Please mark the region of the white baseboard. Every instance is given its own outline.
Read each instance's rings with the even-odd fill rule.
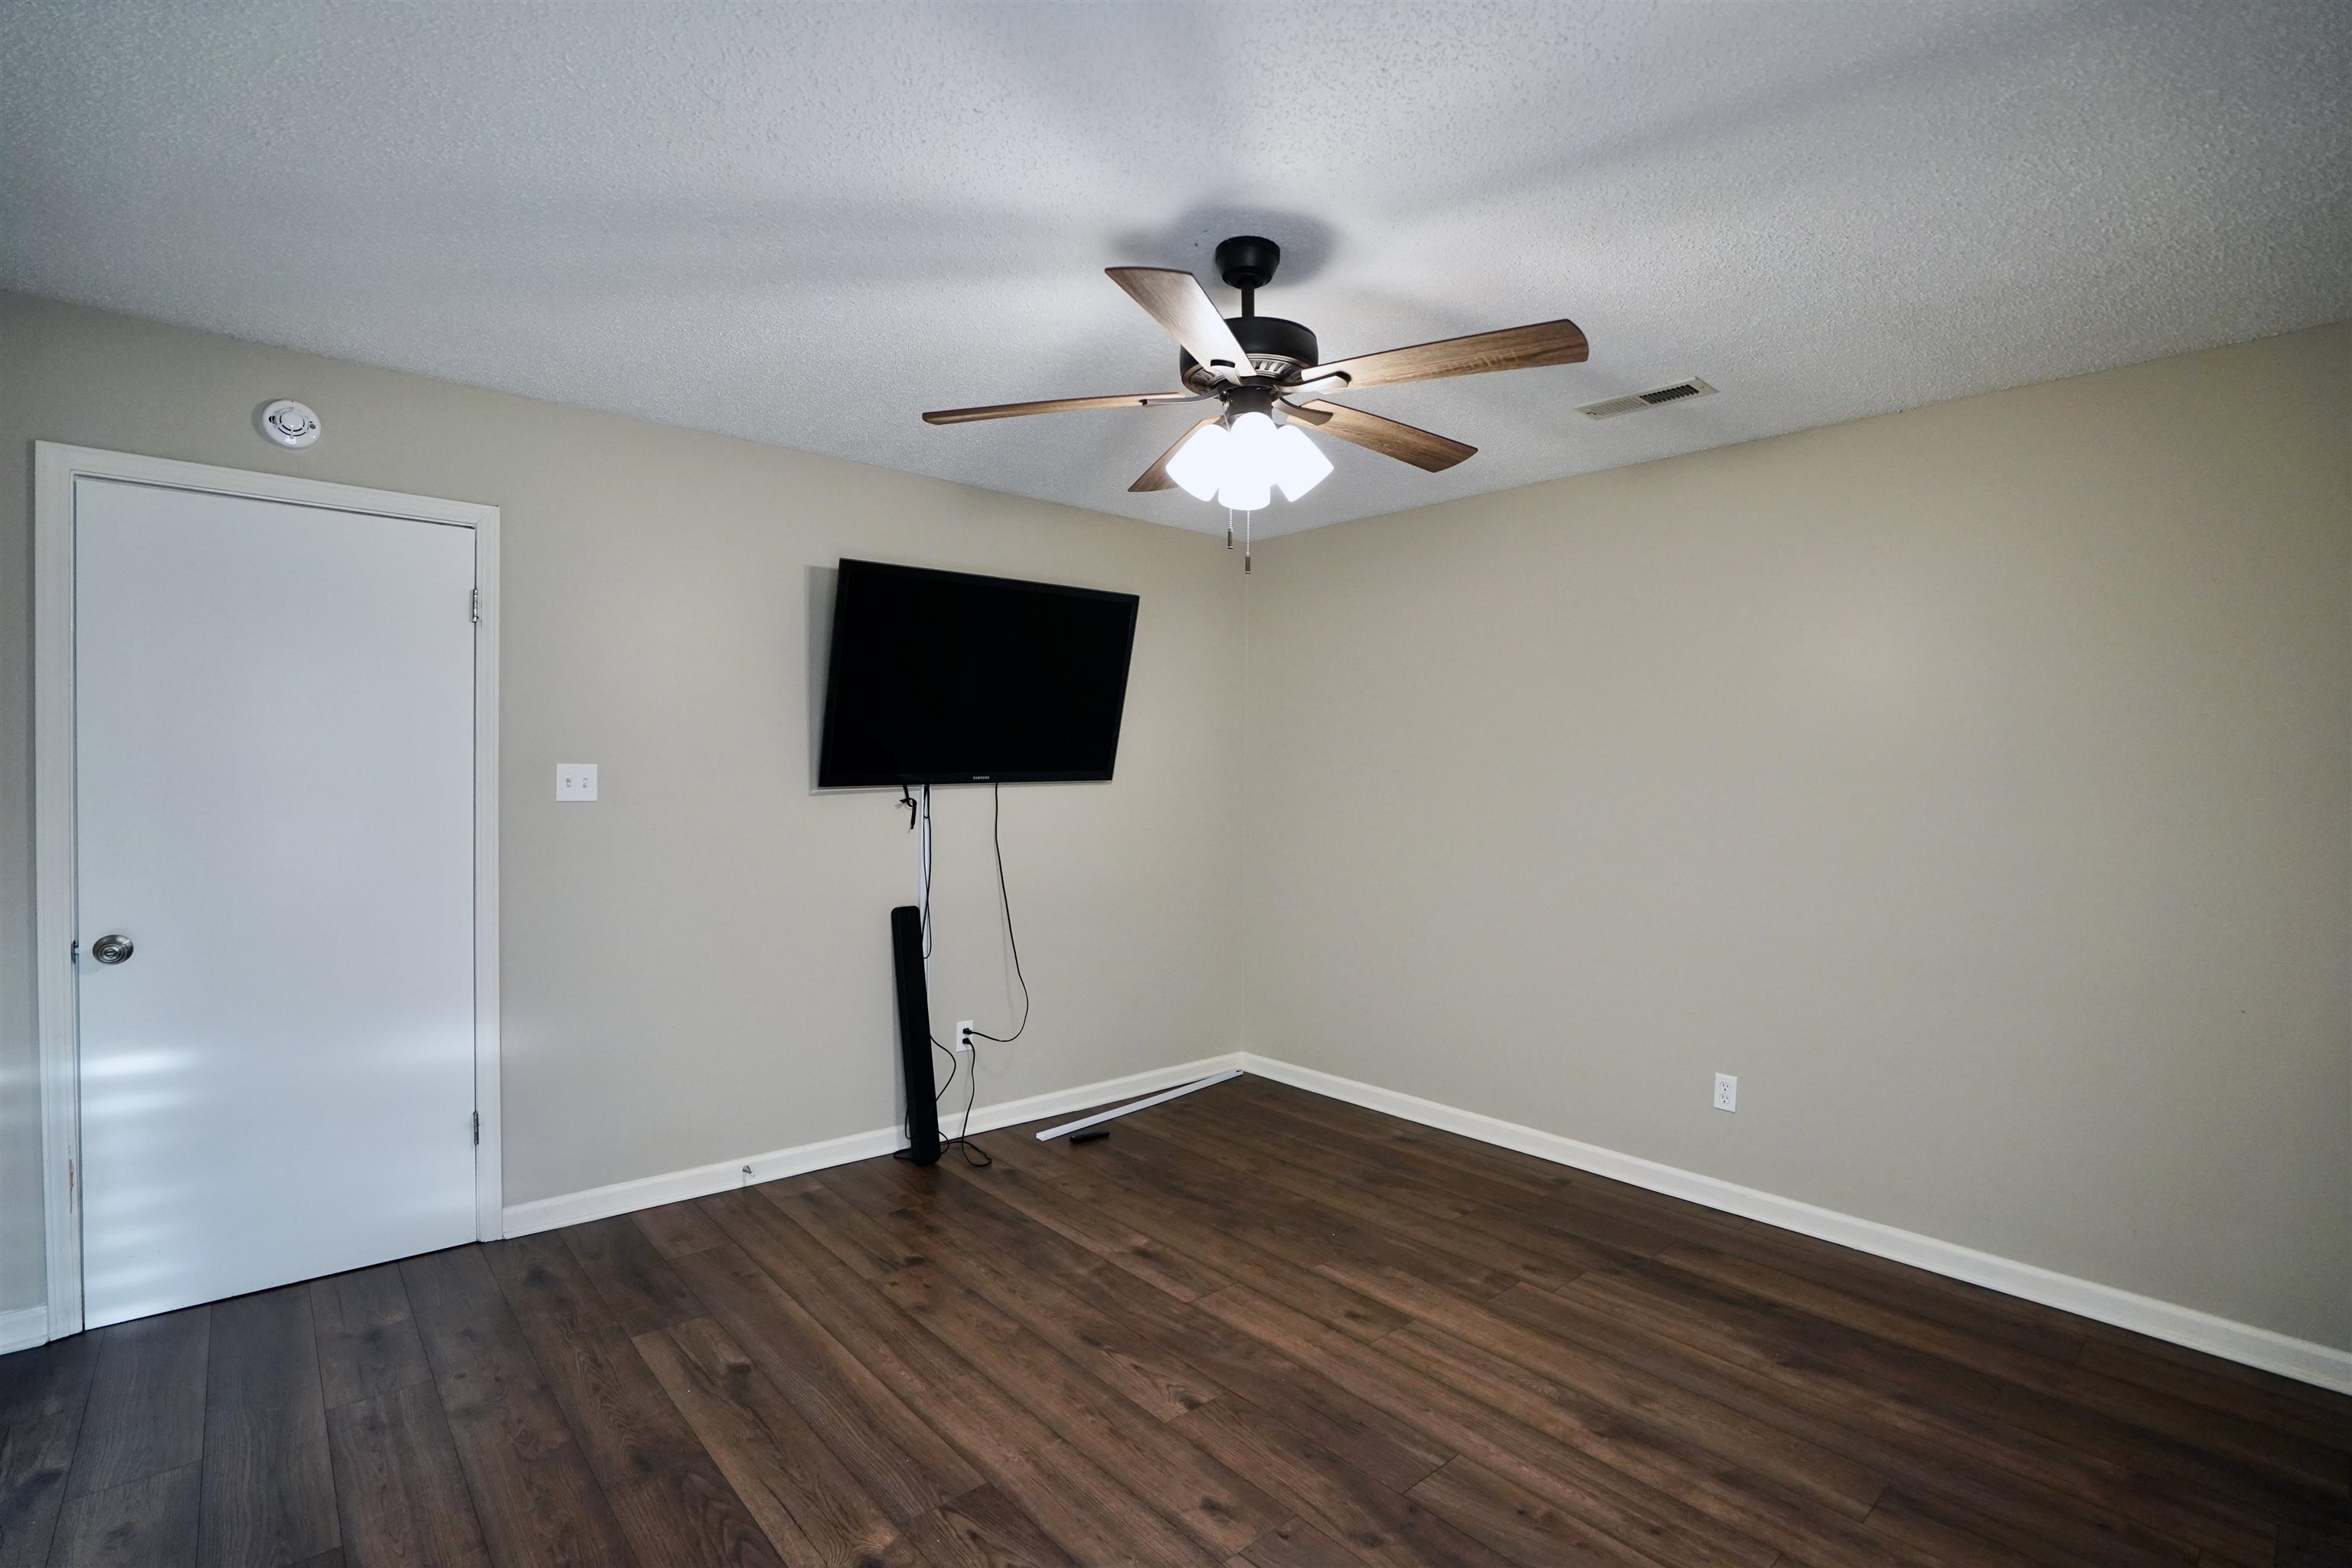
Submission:
[[[515,1237],[607,1217],[890,1153],[906,1145],[902,1129],[890,1127],[523,1203],[503,1209],[504,1235]],[[1238,1054],[1227,1054],[997,1104],[982,1104],[971,1113],[971,1131],[979,1132],[1053,1117],[1165,1089],[1240,1067]],[[961,1117],[951,1124],[961,1131]]]
[[[47,1341],[46,1304],[0,1311],[0,1354],[40,1345]]]
[[[2351,1352],[1968,1247],[1376,1086],[1246,1052],[1241,1054],[1243,1070],[1318,1094],[1613,1179],[1934,1272],[2338,1392],[2352,1393]]]

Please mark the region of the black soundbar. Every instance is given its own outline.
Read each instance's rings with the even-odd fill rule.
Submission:
[[[916,905],[893,908],[891,924],[902,1062],[907,1098],[910,1160],[920,1166],[938,1163],[941,1151],[932,1064],[927,986],[923,964],[921,911]]]

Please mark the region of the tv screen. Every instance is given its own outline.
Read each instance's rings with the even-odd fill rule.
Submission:
[[[844,559],[835,589],[818,773],[820,788],[980,782],[1100,781],[1113,774],[1139,599],[1137,595]]]

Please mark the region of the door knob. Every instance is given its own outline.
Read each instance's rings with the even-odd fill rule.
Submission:
[[[127,937],[119,933],[102,936],[92,942],[91,952],[97,962],[103,964],[119,964],[131,957],[134,950],[132,942]]]

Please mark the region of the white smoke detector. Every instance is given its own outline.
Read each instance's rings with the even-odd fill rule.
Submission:
[[[316,442],[320,433],[320,422],[313,410],[302,403],[289,399],[279,399],[267,404],[257,411],[257,426],[268,439],[281,447],[295,449],[308,448]]]

